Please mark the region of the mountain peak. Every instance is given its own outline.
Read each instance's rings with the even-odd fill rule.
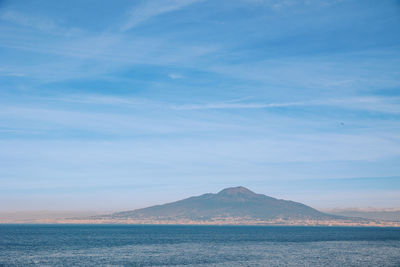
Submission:
[[[236,195],[240,194],[249,195],[255,195],[255,193],[248,189],[242,186],[237,186],[239,187],[232,187],[221,190],[218,194],[219,195]]]

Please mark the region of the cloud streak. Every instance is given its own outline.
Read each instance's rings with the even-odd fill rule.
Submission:
[[[200,0],[153,0],[151,1],[146,1],[141,4],[137,6],[133,7],[129,13],[129,18],[121,27],[121,31],[127,31],[155,17],[160,15],[178,10],[195,3]]]
[[[15,10],[9,9],[11,10],[6,10],[0,13],[0,20],[4,21],[23,28],[33,29],[43,33],[50,34],[57,36],[62,36],[69,37],[81,34],[83,30],[73,27],[64,27],[60,25],[53,19],[49,17],[33,15],[31,14],[22,12]]]
[[[302,107],[323,106],[327,106],[374,111],[388,113],[392,113],[396,114],[400,113],[400,99],[394,98],[372,97],[351,97],[347,98],[338,98],[317,100],[293,102],[267,103],[240,103],[228,101],[226,102],[202,104],[188,104],[173,106],[172,109],[183,110],[196,110],[219,109],[264,109],[286,107]]]
[[[47,31],[54,30],[59,27],[51,20],[50,19],[36,16],[28,15],[16,11],[10,10],[8,10],[0,14],[0,19],[6,21],[26,27],[34,28],[43,31]]]

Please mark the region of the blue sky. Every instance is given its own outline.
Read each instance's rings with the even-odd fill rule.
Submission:
[[[259,193],[302,202],[318,208],[341,207],[400,207],[400,1],[239,0],[233,1],[184,0],[112,1],[12,1],[2,0],[0,8],[0,210],[47,210],[68,209],[119,210],[136,208],[218,190],[230,186],[243,185]]]

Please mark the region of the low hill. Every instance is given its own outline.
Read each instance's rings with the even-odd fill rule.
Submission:
[[[329,213],[332,214],[342,216],[363,218],[373,220],[385,221],[400,222],[400,210],[369,210],[349,209],[337,209],[333,210],[330,210]]]

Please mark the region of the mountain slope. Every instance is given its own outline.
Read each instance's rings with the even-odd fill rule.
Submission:
[[[400,222],[400,210],[367,210],[347,209],[338,209],[334,210],[330,210],[329,213],[336,215],[350,217],[356,217],[363,218],[371,220],[388,221],[396,222]]]
[[[301,203],[273,198],[262,194],[257,194],[243,187],[234,187],[225,189],[216,194],[209,193],[166,204],[131,211],[119,212],[108,216],[113,219],[135,219],[158,220],[181,220],[183,219],[195,221],[207,221],[224,218],[243,218],[255,220],[331,220],[343,218],[343,217],[331,215],[323,213]]]

